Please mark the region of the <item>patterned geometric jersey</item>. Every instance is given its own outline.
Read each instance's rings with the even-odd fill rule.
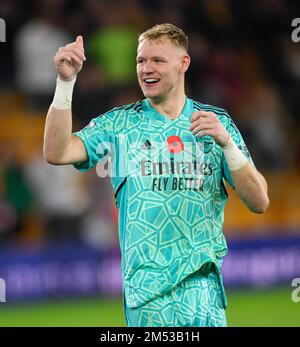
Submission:
[[[217,273],[213,271],[213,264],[209,263],[200,270],[188,276],[169,292],[153,300],[138,308],[131,308],[125,307],[125,315],[128,327],[214,327],[227,327],[226,310],[224,302],[223,287],[218,278]]]
[[[107,175],[106,166],[110,167],[111,182],[115,192],[116,202],[119,209],[119,239],[122,257],[123,288],[126,304],[129,308],[137,308],[171,290],[186,277],[199,269],[206,263],[215,263],[220,280],[222,283],[221,268],[222,257],[227,253],[226,241],[222,231],[224,216],[224,207],[227,200],[227,194],[224,182],[224,177],[233,188],[233,182],[222,150],[210,136],[201,137],[192,135],[190,129],[190,118],[192,113],[198,110],[211,111],[215,113],[244,154],[252,160],[239,131],[226,111],[216,107],[199,103],[187,98],[180,116],[172,120],[157,112],[147,99],[128,105],[114,109],[92,120],[88,126],[74,134],[82,139],[87,151],[88,161],[74,165],[78,170],[85,171],[96,166],[99,176]]]

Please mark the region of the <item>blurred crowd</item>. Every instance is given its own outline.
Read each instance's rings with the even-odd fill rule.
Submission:
[[[105,247],[117,244],[117,224],[113,193],[106,179],[99,179],[95,173],[81,174],[71,167],[54,167],[46,163],[42,156],[42,135],[45,116],[53,97],[56,75],[53,63],[53,58],[58,48],[73,41],[79,33],[83,35],[87,59],[76,83],[73,102],[74,130],[78,130],[87,124],[89,120],[115,106],[137,101],[143,97],[136,82],[135,61],[138,34],[155,24],[169,22],[181,27],[188,34],[192,61],[187,77],[187,95],[201,102],[215,105],[226,109],[240,129],[259,170],[275,175],[299,170],[299,141],[300,43],[294,43],[291,38],[292,28],[291,23],[299,11],[298,1],[270,0],[237,1],[233,0],[59,0],[0,0],[0,17],[6,21],[6,43],[0,43],[0,224],[0,245],[13,242],[32,243],[83,241],[97,247]]]

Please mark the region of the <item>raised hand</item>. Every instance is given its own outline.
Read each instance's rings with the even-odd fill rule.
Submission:
[[[76,41],[65,46],[59,48],[54,58],[54,62],[57,72],[61,80],[68,81],[73,80],[80,71],[82,69],[83,63],[86,59],[84,52],[83,36],[79,35],[76,39]]]

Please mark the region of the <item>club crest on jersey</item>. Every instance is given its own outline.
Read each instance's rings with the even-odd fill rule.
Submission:
[[[203,150],[204,154],[208,154],[212,149],[214,144],[214,140],[209,136],[208,137],[207,135],[202,138],[198,136],[196,138],[196,142],[199,143],[203,142]]]
[[[210,140],[205,140],[204,142],[204,146],[203,150],[205,154],[209,153],[212,149],[213,145],[213,141],[212,139]]]

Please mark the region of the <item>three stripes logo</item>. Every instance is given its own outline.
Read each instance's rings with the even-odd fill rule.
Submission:
[[[150,140],[149,142],[148,138],[142,146],[142,149],[145,150],[151,150],[151,145],[152,147]]]

